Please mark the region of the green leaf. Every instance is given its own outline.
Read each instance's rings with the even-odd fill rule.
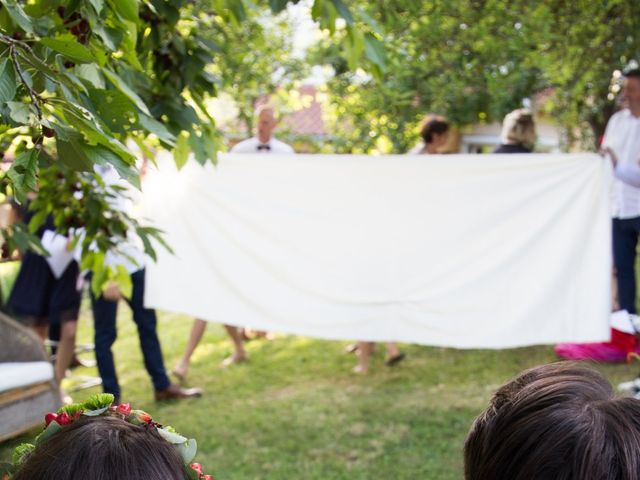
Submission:
[[[331,0],[335,8],[340,16],[345,20],[347,24],[352,24],[354,21],[353,17],[348,7],[340,0]]]
[[[109,393],[102,393],[93,395],[86,400],[83,404],[84,409],[89,410],[95,410],[103,408],[107,408],[111,406],[115,399],[114,395]]]
[[[33,26],[33,20],[28,16],[26,14],[20,5],[14,0],[2,0],[1,2],[6,8],[13,21],[23,29],[26,32],[33,34],[34,33]]]
[[[269,0],[269,4],[271,9],[274,14],[276,14],[284,10],[289,2],[288,0]]]
[[[96,109],[97,115],[111,131],[119,133],[125,133],[127,129],[131,124],[130,119],[137,121],[137,115],[135,107],[133,103],[128,97],[118,90],[90,89],[89,96]]]
[[[101,69],[105,75],[112,83],[117,88],[124,94],[131,99],[140,110],[147,115],[151,116],[147,106],[143,101],[131,88],[122,78],[115,73],[106,68]]]
[[[316,21],[319,21],[322,17],[322,16],[324,9],[324,1],[326,0],[314,0],[314,2],[311,11],[312,19]]]
[[[143,128],[148,132],[157,136],[161,140],[166,143],[174,147],[176,143],[176,137],[161,123],[153,118],[143,114],[138,115],[138,122],[142,128]]]
[[[226,5],[230,12],[232,13],[233,17],[239,25],[246,20],[247,14],[245,9],[244,4],[241,0],[227,0]]]
[[[192,462],[195,457],[197,453],[197,443],[195,439],[188,439],[187,441],[177,445],[178,452],[181,456],[184,463],[188,465]]]
[[[56,421],[52,421],[45,429],[42,433],[37,436],[35,440],[36,446],[40,445],[62,430],[62,428]]]
[[[9,235],[3,235],[11,241],[21,252],[31,251],[45,257],[49,257],[49,253],[42,245],[40,238],[28,232],[26,228],[23,224],[17,223],[12,226]],[[23,202],[16,197],[21,203]]]
[[[384,46],[381,41],[380,41],[371,34],[367,33],[364,39],[364,48],[366,57],[374,64],[378,66],[382,72],[386,70],[386,55],[385,51]]]
[[[39,228],[43,225],[49,213],[46,209],[42,209],[35,212],[28,224],[28,230],[32,233],[36,233]]]
[[[115,10],[123,19],[128,20],[134,22],[138,22],[138,0],[112,0],[110,3],[112,4]]]
[[[16,90],[16,86],[15,71],[12,62],[6,58],[3,58],[0,62],[0,103],[5,103],[12,100],[15,96]]]
[[[365,43],[363,34],[359,29],[352,27],[348,27],[347,31],[348,33],[345,42],[345,53],[347,57],[348,64],[350,69],[355,70],[357,67],[364,51]]]
[[[132,282],[131,275],[123,265],[117,265],[114,280],[118,285],[122,294],[122,296],[128,299],[132,298],[132,291],[133,287]]]
[[[91,285],[92,291],[95,295],[99,297],[109,280],[109,272],[108,268],[104,266],[103,259],[101,264],[97,266],[95,258],[93,264],[90,268],[92,270]]]
[[[104,44],[109,50],[113,52],[117,51],[123,39],[123,33],[119,30],[102,25],[98,24],[93,27],[93,33],[100,37]]]
[[[75,71],[77,76],[91,83],[95,88],[100,89],[105,89],[105,84],[103,76],[102,76],[98,67],[96,64],[90,63],[92,64],[80,64],[75,67]]]
[[[98,165],[104,165],[108,164],[113,166],[120,177],[126,180],[137,188],[140,188],[140,180],[139,175],[134,165],[128,163],[112,151],[105,147],[100,145],[94,146],[81,144],[79,148],[86,156],[88,160]]]
[[[56,138],[57,154],[60,161],[74,170],[83,171],[92,171],[93,167],[93,164],[84,151],[82,141],[75,140],[65,141],[59,138]]]
[[[169,430],[165,427],[166,428],[161,428],[157,430],[160,435],[168,442],[176,445],[184,443],[189,440],[185,437]]]
[[[21,465],[27,458],[35,449],[35,445],[27,443],[23,443],[18,446],[14,451],[12,458],[13,465]]]
[[[93,410],[84,411],[82,415],[90,417],[98,416],[102,414],[108,410],[108,407],[104,407],[99,409]]]
[[[66,413],[71,416],[75,415],[77,413],[81,413],[84,409],[84,408],[83,404],[77,403],[71,403],[73,404],[66,405],[59,408],[57,414]]]
[[[31,112],[28,104],[20,102],[9,101],[7,103],[9,107],[10,111],[10,117],[16,122],[22,124],[26,124],[30,123]]]
[[[42,44],[59,53],[71,60],[77,63],[91,63],[97,60],[88,48],[77,41],[75,37],[70,32],[53,38],[45,37],[40,40]]]
[[[16,196],[22,201],[27,191],[36,191],[38,178],[37,176],[38,168],[38,154],[36,150],[32,149],[20,153],[16,158],[7,172],[7,176],[12,182]]]
[[[191,150],[189,144],[189,135],[185,132],[181,132],[177,139],[175,148],[173,152],[175,162],[178,169],[180,169],[186,164]]]
[[[90,3],[93,7],[97,15],[98,14],[99,15],[104,7],[104,0],[89,0]]]

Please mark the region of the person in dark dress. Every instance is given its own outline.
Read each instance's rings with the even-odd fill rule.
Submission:
[[[47,338],[48,329],[53,327],[59,331],[59,340],[54,368],[56,381],[60,384],[73,359],[77,326],[81,300],[81,292],[78,287],[79,267],[77,261],[71,261],[59,278],[55,277],[45,257],[27,250],[23,257],[17,277],[7,302],[7,310],[13,315],[31,325],[43,341]],[[53,220],[50,216],[36,234],[41,238],[47,230],[55,231]],[[32,214],[27,210],[24,214],[24,221],[28,223]],[[66,401],[65,394],[61,391],[62,398]]]
[[[506,115],[503,123],[501,137],[501,144],[491,153],[509,154],[528,153],[532,153],[535,142],[536,136],[535,124],[533,115],[528,109],[517,109]]]

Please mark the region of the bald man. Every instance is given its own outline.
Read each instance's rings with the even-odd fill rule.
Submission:
[[[256,136],[238,143],[231,148],[230,152],[246,154],[251,153],[275,153],[290,154],[295,153],[291,146],[273,137],[273,132],[277,124],[274,108],[266,105],[258,108],[256,112]]]

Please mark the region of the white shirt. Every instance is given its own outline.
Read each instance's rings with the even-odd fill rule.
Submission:
[[[108,200],[113,209],[122,211],[128,213],[132,218],[136,216],[136,204],[140,197],[141,192],[120,177],[113,166],[96,166],[94,169],[101,177],[107,188],[115,185],[127,189],[123,191],[110,191],[116,197]],[[119,243],[116,251],[110,250],[105,255],[105,265],[114,266],[123,265],[129,274],[133,273],[144,268],[146,257],[142,243],[136,232],[131,230],[127,232],[127,240]]]
[[[230,153],[240,153],[244,154],[251,153],[277,153],[290,154],[295,153],[294,149],[289,145],[280,141],[273,137],[266,143],[262,144],[257,137],[253,137],[240,142],[231,148]]]
[[[612,214],[614,218],[626,219],[640,216],[640,182],[636,181],[640,178],[640,117],[634,117],[629,109],[623,109],[612,116],[607,125],[602,146],[611,148],[617,157],[618,161],[615,171],[616,178],[613,190]]]

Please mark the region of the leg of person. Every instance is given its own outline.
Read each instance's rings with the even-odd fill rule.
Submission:
[[[183,389],[171,383],[165,369],[160,343],[157,334],[157,320],[155,311],[144,307],[145,269],[134,272],[131,276],[133,288],[131,299],[127,301],[133,312],[133,318],[137,326],[139,338],[144,360],[145,367],[152,380],[155,392],[156,401],[177,398],[199,396],[202,392],[198,389]]]
[[[117,335],[116,319],[117,317],[117,301],[108,301],[101,296],[97,298],[90,288],[92,308],[94,319],[94,334],[95,352],[98,369],[101,377],[104,392],[113,394],[118,404],[120,397],[120,389],[111,348],[116,339]]]
[[[48,334],[48,338],[51,343],[51,355],[54,356],[57,354],[58,343],[60,342],[60,321],[50,321],[49,325]]]
[[[354,369],[354,373],[364,374],[368,373],[369,369],[370,358],[374,343],[372,342],[358,342],[358,365]]]
[[[242,329],[229,325],[224,324],[224,326],[229,336],[232,340],[234,348],[234,353],[222,362],[223,366],[227,366],[232,364],[244,362],[248,357],[244,348],[244,343],[242,335]]]
[[[77,327],[77,319],[71,319],[63,322],[60,327],[60,339],[57,350],[55,365],[55,371],[56,379],[60,384],[66,375],[66,372],[70,367],[74,354],[75,343]]]
[[[400,351],[396,343],[391,342],[386,344],[387,350],[387,355],[385,361],[385,365],[390,366],[394,366],[405,358],[405,354]]]
[[[636,313],[636,289],[635,266],[636,250],[638,239],[638,234],[636,225],[639,219],[617,219],[613,218],[613,245],[614,263],[617,274],[618,293],[620,308],[626,310],[630,313]]]
[[[49,307],[50,326],[59,328],[59,340],[55,360],[55,372],[56,380],[61,384],[72,361],[74,354],[77,325],[81,300],[81,293],[78,289],[77,284],[79,269],[77,262],[71,262],[60,277],[55,279],[52,285]],[[69,402],[70,400],[61,389],[62,401]]]
[[[196,348],[201,340],[206,328],[207,322],[201,319],[195,319],[191,330],[186,349],[180,361],[176,364],[172,370],[172,373],[181,381],[185,381],[187,376],[191,357]]]
[[[48,317],[32,317],[32,319],[27,321],[33,325],[33,329],[38,336],[42,340],[43,344],[47,338],[48,334]]]

